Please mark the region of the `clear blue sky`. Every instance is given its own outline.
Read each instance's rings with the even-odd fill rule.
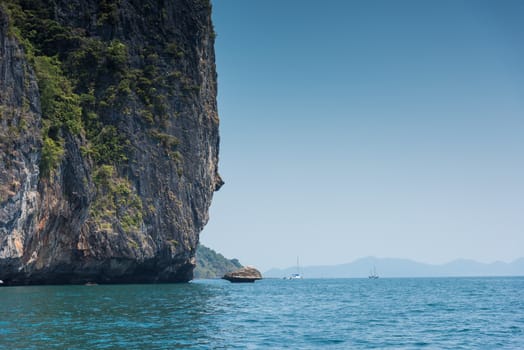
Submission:
[[[524,0],[423,1],[349,0],[310,1],[306,0],[213,0],[219,92],[218,101],[221,123],[220,173],[227,184],[215,195],[208,222],[200,241],[227,256],[262,269],[293,266],[298,255],[302,265],[345,263],[364,256],[408,258],[436,264],[458,258],[469,258],[484,262],[513,260],[524,255]]]

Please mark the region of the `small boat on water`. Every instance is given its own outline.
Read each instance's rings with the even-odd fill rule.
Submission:
[[[297,279],[301,279],[303,278],[301,274],[300,273],[299,259],[297,256],[297,273],[293,273],[289,276],[288,277],[284,277],[284,279],[293,280]]]
[[[302,279],[302,276],[298,273],[294,273],[292,274],[288,277],[284,278],[287,279],[291,279],[289,280],[296,279]]]
[[[378,279],[379,277],[376,271],[376,267],[374,266],[372,271],[370,271],[370,273],[368,277],[370,279]]]

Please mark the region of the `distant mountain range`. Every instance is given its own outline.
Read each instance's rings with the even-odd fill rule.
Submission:
[[[406,259],[365,257],[354,261],[350,263],[330,266],[308,266],[300,268],[300,273],[306,278],[367,278],[373,268],[376,267],[377,274],[381,277],[448,277],[471,276],[524,276],[524,258],[518,259],[510,263],[500,262],[488,263],[480,263],[472,260],[460,259],[441,265],[434,265],[422,263]],[[292,267],[285,269],[272,269],[264,273],[264,277],[268,278],[273,277],[280,278],[285,277],[297,272],[297,267]]]

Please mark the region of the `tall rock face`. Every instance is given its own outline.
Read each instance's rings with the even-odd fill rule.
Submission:
[[[211,7],[208,0],[3,0],[0,4],[0,278],[7,284],[43,284],[66,283],[183,282],[192,278],[199,233],[207,222],[212,195],[223,184],[217,170],[219,141],[214,54],[214,33],[211,21]]]

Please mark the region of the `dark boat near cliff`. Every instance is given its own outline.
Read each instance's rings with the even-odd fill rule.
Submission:
[[[234,277],[224,276],[223,279],[230,281],[228,282],[237,283],[252,283],[261,278],[254,278],[238,277]]]

